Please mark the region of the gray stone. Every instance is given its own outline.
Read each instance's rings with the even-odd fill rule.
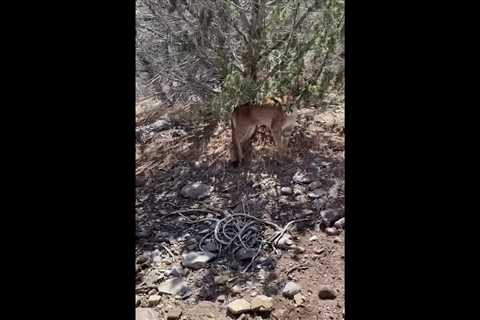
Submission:
[[[165,130],[169,129],[172,125],[169,119],[160,119],[148,126],[148,129],[156,132]]]
[[[345,225],[345,217],[343,217],[341,218],[334,223],[334,226],[338,229],[344,229]]]
[[[237,299],[228,304],[227,309],[232,315],[237,315],[248,312],[251,310],[251,306],[249,302],[244,299]]]
[[[323,286],[319,289],[319,293],[318,294],[320,299],[327,300],[335,299],[337,295],[334,289],[329,286]]]
[[[214,254],[215,253],[198,251],[199,252],[190,252],[182,255],[183,261],[183,266],[193,269],[198,269],[206,267],[208,262],[217,256]]]
[[[315,236],[311,236],[309,239],[309,241],[314,241],[318,240],[318,236],[314,235]]]
[[[151,295],[148,299],[148,305],[151,307],[153,307],[159,304],[161,300],[161,297],[162,296],[154,294],[156,295]]]
[[[328,209],[320,212],[321,218],[322,218],[322,222],[328,227],[330,227],[337,221],[341,218],[342,218],[342,213],[338,210],[332,209]]]
[[[276,246],[281,249],[288,249],[292,247],[294,243],[290,234],[285,233],[281,238],[277,241]]]
[[[251,304],[251,308],[253,311],[268,312],[272,311],[273,309],[273,299],[274,298],[263,295],[259,295],[252,299]]]
[[[284,195],[291,195],[293,192],[291,187],[282,187],[280,190],[281,194]]]
[[[223,285],[227,283],[229,279],[229,277],[225,275],[218,275],[220,276],[215,276],[214,279],[214,283],[217,285]]]
[[[326,191],[323,189],[315,189],[307,194],[308,197],[312,199],[316,199],[321,197],[325,195],[326,195]]]
[[[335,227],[330,227],[325,229],[326,234],[330,236],[335,236],[339,234],[338,228],[337,230]]]
[[[302,216],[308,216],[314,214],[314,211],[310,209],[303,209],[301,212]]]
[[[226,296],[224,295],[220,295],[217,297],[217,301],[220,303],[221,303],[225,302],[226,298]]]
[[[208,197],[210,194],[211,190],[210,186],[207,185],[200,182],[194,182],[196,183],[189,184],[185,186],[181,189],[181,195],[186,198],[195,199],[202,199]]]
[[[231,289],[232,296],[233,295],[235,295],[241,293],[242,289],[239,285],[234,285]]]
[[[301,286],[296,283],[292,281],[291,281],[287,283],[282,291],[282,293],[285,297],[289,298],[293,298],[295,295],[301,291]]]
[[[150,308],[136,308],[135,313],[136,313],[135,318],[135,320],[157,320],[159,319],[159,315],[154,309]]]
[[[181,294],[188,290],[188,288],[186,284],[182,278],[173,278],[165,281],[160,284],[157,289],[159,293],[169,294],[170,295],[174,295]]]

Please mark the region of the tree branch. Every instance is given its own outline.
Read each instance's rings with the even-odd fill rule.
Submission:
[[[259,61],[267,56],[274,50],[281,46],[289,36],[289,34],[286,34],[285,36],[271,47],[267,49],[262,53],[259,55],[258,59]],[[315,3],[306,10],[306,11],[300,18],[295,25],[294,24],[293,30],[295,30],[302,24],[305,19],[314,9],[318,8],[320,1],[315,1]]]

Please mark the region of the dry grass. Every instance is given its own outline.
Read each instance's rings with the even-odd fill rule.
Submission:
[[[151,170],[167,170],[175,166],[178,161],[185,160],[195,162],[209,167],[220,162],[226,165],[230,158],[231,132],[229,126],[215,118],[203,115],[198,112],[193,112],[188,108],[177,107],[166,110],[157,105],[149,105],[145,103],[137,108],[137,125],[153,122],[166,116],[174,123],[174,127],[157,133],[143,145],[137,144],[140,149],[141,156],[137,162],[137,174],[147,174]],[[337,157],[336,151],[343,150],[344,139],[343,134],[344,123],[343,112],[333,111],[321,112],[315,108],[304,108],[299,111],[299,121],[301,125],[295,129],[289,144],[289,153],[292,158],[300,158],[308,152],[317,152]],[[253,150],[258,158],[268,158],[274,156],[274,144],[267,128],[260,128],[252,141]]]

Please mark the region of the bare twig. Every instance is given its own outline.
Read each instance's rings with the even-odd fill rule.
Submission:
[[[264,58],[269,55],[272,51],[278,48],[288,39],[289,35],[289,33],[285,34],[282,38],[269,48],[268,48],[263,52],[259,55],[258,60],[260,60]],[[302,24],[306,17],[318,7],[317,2],[316,2],[311,6],[309,7],[299,19],[295,25],[294,23],[293,30],[295,30]]]
[[[175,256],[174,255],[165,245],[161,244],[162,247],[169,253],[172,258],[172,263],[175,259]]]
[[[170,213],[165,214],[161,217],[166,217],[168,216],[180,214],[187,213],[198,212],[215,214],[219,214],[219,212],[211,210],[205,209],[183,209],[181,210],[177,210]]]
[[[299,270],[309,269],[308,268],[308,266],[306,265],[299,265],[295,266],[289,269],[286,273],[287,275],[292,272],[298,269]]]

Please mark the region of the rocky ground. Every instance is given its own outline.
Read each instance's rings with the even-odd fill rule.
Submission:
[[[136,255],[136,291],[137,319],[186,319],[344,319],[344,147],[343,113],[340,108],[322,112],[317,108],[304,108],[300,110],[299,126],[291,136],[288,158],[279,158],[275,155],[272,141],[267,132],[261,130],[255,137],[249,162],[244,168],[232,169],[229,165],[229,142],[231,138],[228,126],[204,117],[200,118],[187,110],[162,110],[140,106],[137,112],[137,195],[136,212],[137,232]]]

